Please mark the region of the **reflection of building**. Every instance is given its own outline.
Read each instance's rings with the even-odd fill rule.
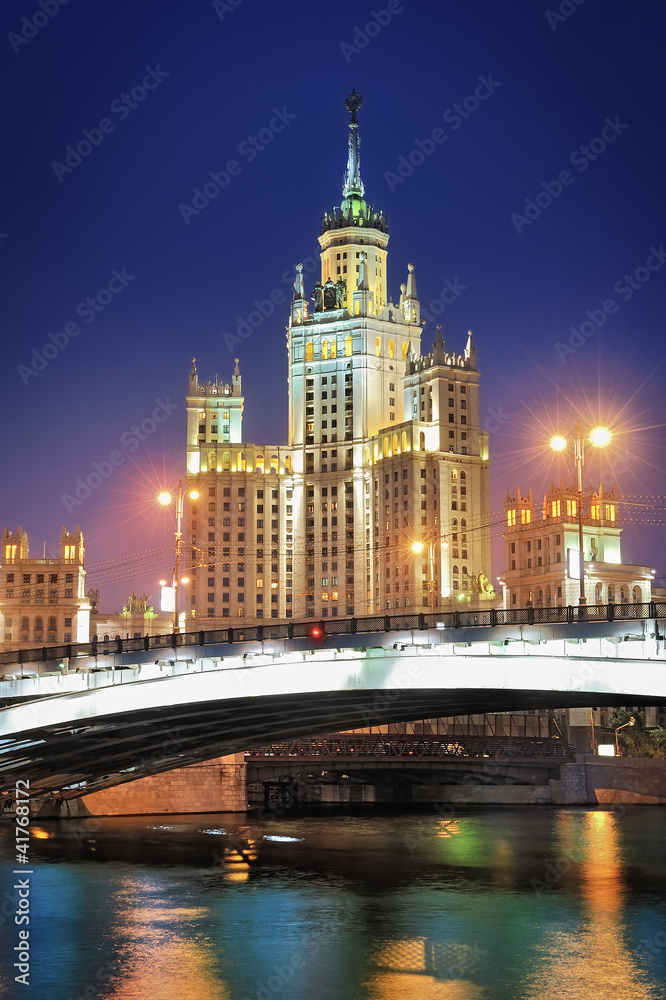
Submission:
[[[438,328],[431,352],[421,355],[421,318],[412,263],[396,303],[388,295],[386,217],[365,201],[360,169],[357,111],[362,99],[354,93],[347,100],[350,122],[348,162],[341,205],[325,211],[321,235],[321,274],[310,297],[305,289],[302,265],[297,265],[287,336],[289,395],[289,444],[280,446],[242,443],[243,401],[238,363],[231,383],[200,383],[193,363],[188,390],[188,488],[196,487],[201,498],[187,505],[188,569],[188,617],[195,619],[333,617],[397,609],[429,609],[433,585],[437,606],[454,597],[489,596],[490,563],[487,433],[480,429],[476,350],[471,333],[461,354],[447,349]],[[426,542],[433,557],[415,557],[410,547],[415,538]],[[269,301],[255,303],[257,324],[275,308]]]
[[[5,526],[2,538],[0,560],[0,633],[4,649],[60,642],[88,642],[90,606],[85,596],[84,539],[78,525],[73,536],[63,527],[60,535],[60,558],[28,558],[28,534],[19,526],[16,535]]]
[[[505,501],[505,568],[502,578],[505,606],[509,608],[578,606],[579,578],[577,574],[579,546],[578,500],[576,490],[563,481],[558,489],[552,480],[537,518],[531,489],[525,497],[518,488],[513,498],[507,490]],[[614,603],[623,604],[650,601],[652,576],[649,567],[622,564],[617,494],[601,485],[597,493],[589,489],[584,498],[583,517],[585,588],[587,605]]]

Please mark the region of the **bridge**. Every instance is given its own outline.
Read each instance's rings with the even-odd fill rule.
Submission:
[[[456,612],[452,623],[443,615],[388,616],[327,622],[324,645],[316,649],[308,635],[313,621],[87,644],[83,647],[53,647],[14,653],[0,686],[0,791],[9,792],[18,777],[29,780],[32,794],[54,792],[66,798],[277,741],[394,722],[459,714],[568,707],[663,704],[666,700],[666,654],[658,620],[666,615],[666,604],[588,608],[589,618],[577,620],[578,609],[565,609],[564,622],[536,622],[534,612],[559,609],[526,609],[525,621],[489,624],[494,612]],[[625,607],[632,617],[619,618]]]

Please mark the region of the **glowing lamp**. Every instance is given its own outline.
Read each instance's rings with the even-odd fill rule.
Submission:
[[[323,642],[325,638],[325,633],[323,625],[321,624],[311,626],[308,631],[309,638],[315,646],[320,646]]]
[[[412,551],[417,554],[422,552],[424,548],[423,543],[418,541],[417,541],[412,544]]]
[[[604,447],[608,445],[612,438],[612,434],[607,428],[599,426],[592,430],[589,437],[590,443],[596,447]]]
[[[158,498],[158,502],[162,505],[169,505],[172,499],[171,494],[165,491],[159,494]]]
[[[551,438],[550,445],[551,449],[555,451],[562,451],[566,448],[567,442],[565,438],[561,435],[557,435]]]

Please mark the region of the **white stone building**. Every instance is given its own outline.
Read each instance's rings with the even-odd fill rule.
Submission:
[[[576,489],[562,481],[558,488],[552,480],[540,509],[536,511],[531,489],[525,496],[518,488],[512,498],[507,489],[505,500],[505,569],[502,578],[505,608],[578,606],[580,581],[577,570],[579,547],[578,497]],[[618,498],[614,489],[607,491],[602,483],[597,492],[588,487],[583,496],[583,552],[586,605],[643,603],[651,600],[652,571],[647,567],[622,563]]]
[[[84,542],[83,535],[78,525],[73,535],[62,527],[59,558],[29,558],[28,534],[19,526],[16,534],[5,526],[2,537],[0,560],[0,633],[3,639],[1,648],[7,649],[56,643],[87,642],[89,637],[90,604],[85,595]]]
[[[388,294],[386,217],[365,201],[360,166],[357,113],[361,95],[348,96],[349,128],[348,160],[341,205],[324,212],[321,236],[321,276],[309,297],[304,287],[302,267],[298,265],[287,329],[289,417],[288,444],[252,444],[243,441],[241,379],[237,362],[231,384],[200,383],[193,361],[188,390],[187,490],[197,489],[199,499],[186,501],[188,574],[187,617],[191,624],[207,619],[323,618],[447,606],[453,600],[486,597],[490,566],[489,465],[487,433],[480,429],[476,350],[471,333],[461,354],[446,348],[438,327],[431,352],[421,354],[422,325],[413,264],[409,264],[396,303]],[[417,540],[424,544],[420,556],[411,550]]]

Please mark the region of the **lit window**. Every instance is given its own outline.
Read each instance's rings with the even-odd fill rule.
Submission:
[[[557,517],[561,516],[561,500],[552,500],[551,503],[551,514],[553,517]]]
[[[521,524],[529,524],[531,521],[531,511],[528,509],[521,509]]]
[[[515,526],[516,522],[516,513],[515,509],[507,511],[507,526],[510,527]]]

